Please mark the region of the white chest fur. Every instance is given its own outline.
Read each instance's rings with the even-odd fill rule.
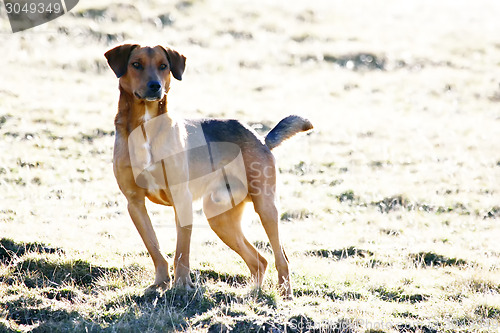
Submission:
[[[150,120],[154,117],[158,115],[158,103],[145,103],[145,112],[142,120],[143,120],[144,123],[149,121]]]

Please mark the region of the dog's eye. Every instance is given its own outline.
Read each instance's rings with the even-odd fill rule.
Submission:
[[[161,64],[159,67],[160,70],[165,70],[167,67],[167,65],[165,64]]]
[[[138,62],[134,62],[133,61],[132,66],[137,69],[142,69],[142,65]]]

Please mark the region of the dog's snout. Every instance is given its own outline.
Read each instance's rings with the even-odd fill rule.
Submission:
[[[149,81],[147,84],[148,90],[152,92],[158,92],[161,88],[161,86],[160,82],[156,81]]]
[[[160,82],[156,80],[149,80],[143,89],[139,89],[136,93],[136,95],[139,99],[144,98],[145,100],[152,101],[158,100],[162,98],[164,93]]]

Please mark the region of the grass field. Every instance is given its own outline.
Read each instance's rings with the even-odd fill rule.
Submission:
[[[70,14],[28,31],[12,34],[2,6],[0,28],[3,61],[0,89],[0,332],[160,332],[164,331],[231,332],[500,332],[500,51],[500,3],[493,1],[302,1],[142,0],[125,3],[91,0],[82,0]],[[288,302],[278,296],[276,271],[271,264],[262,290],[252,290],[246,264],[214,235],[197,207],[191,261],[195,291],[173,289],[163,293],[144,293],[154,276],[152,263],[126,211],[126,203],[115,182],[111,161],[118,91],[117,82],[102,53],[126,39],[170,45],[187,56],[188,64],[182,82],[173,82],[169,95],[169,112],[188,117],[235,117],[264,132],[292,112],[309,118],[315,126],[315,132],[295,138],[275,150],[280,172],[281,234],[291,262],[294,299]],[[171,264],[176,240],[172,209],[148,203],[148,208],[164,251]],[[248,206],[244,231],[270,263],[274,263],[266,236],[252,208]]]

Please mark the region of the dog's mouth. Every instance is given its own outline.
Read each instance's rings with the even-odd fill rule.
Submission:
[[[153,101],[157,101],[161,100],[163,96],[162,97],[163,93],[161,91],[156,93],[153,93],[142,95],[138,92],[136,92],[138,91],[134,92],[135,97],[140,100],[144,100],[149,102]]]

